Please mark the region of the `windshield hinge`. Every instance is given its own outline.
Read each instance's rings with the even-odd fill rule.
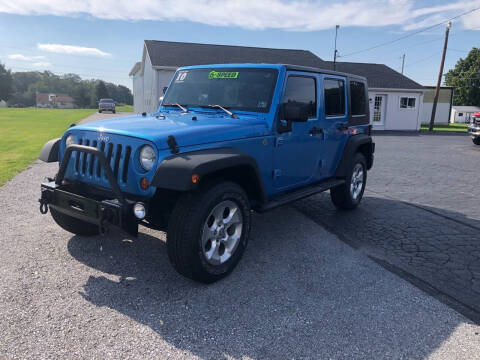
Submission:
[[[171,151],[171,153],[176,154],[179,152],[178,145],[174,136],[173,135],[169,135],[167,139],[167,143]]]

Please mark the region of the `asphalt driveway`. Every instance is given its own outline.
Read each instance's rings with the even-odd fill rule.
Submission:
[[[407,228],[404,239],[415,235],[413,217],[398,218],[393,213],[389,222],[386,215],[401,204],[455,223],[444,230],[462,229],[454,216],[466,221],[454,201],[440,208],[453,214],[451,220],[431,212],[378,195],[394,175],[384,171],[394,167],[396,151],[389,150],[392,142],[409,149],[415,141],[406,144],[396,137],[378,137],[377,164],[369,179],[369,187],[377,193],[368,192],[363,206],[351,215],[332,213],[328,199],[321,195],[269,213],[255,216],[251,241],[243,259],[235,271],[225,280],[210,286],[193,283],[176,274],[168,263],[164,234],[143,228],[139,239],[130,240],[115,232],[106,237],[85,238],[73,236],[56,226],[50,216],[41,216],[38,210],[39,182],[56,171],[56,164],[36,163],[0,189],[0,333],[0,358],[117,358],[286,359],[373,359],[421,358],[442,359],[478,359],[480,346],[480,327],[419,287],[369,256],[371,248],[385,248],[387,232],[394,240],[396,232]],[[325,211],[326,219],[352,221],[355,225],[356,217],[374,225],[371,245],[363,247],[349,240],[364,241],[371,228],[324,221],[313,215],[317,211]],[[451,137],[454,146],[462,146],[460,138]],[[391,265],[390,251],[381,259]],[[432,144],[444,139],[431,137]],[[469,214],[468,221],[477,220]]]
[[[328,194],[322,194],[295,204],[296,208],[337,235],[346,242],[365,253],[386,267],[458,310],[480,324],[480,194],[478,190],[480,175],[480,146],[474,146],[468,136],[440,135],[375,136],[377,147],[374,169],[370,172],[364,202],[357,212],[338,212],[328,200]]]

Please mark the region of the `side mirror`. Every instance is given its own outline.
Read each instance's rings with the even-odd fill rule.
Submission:
[[[302,104],[300,103],[288,102],[283,104],[282,109],[283,114],[282,119],[293,122],[306,122],[308,119],[308,105]]]
[[[164,97],[165,96],[161,96],[160,98],[159,96],[159,104],[162,104]]]

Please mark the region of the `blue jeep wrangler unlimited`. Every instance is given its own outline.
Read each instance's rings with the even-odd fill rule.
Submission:
[[[42,150],[40,160],[60,163],[57,175],[41,185],[40,211],[45,214],[49,209],[55,221],[67,231],[85,236],[106,232],[109,226],[116,226],[135,236],[139,225],[166,231],[168,255],[174,267],[185,276],[208,284],[226,276],[238,263],[248,242],[252,210],[262,212],[304,197],[329,189],[333,203],[340,209],[353,209],[361,202],[369,170],[372,166],[375,148],[370,135],[367,80],[358,76],[312,68],[287,65],[249,64],[183,67],[176,72],[157,112],[95,122],[69,128],[62,138],[49,141]]]

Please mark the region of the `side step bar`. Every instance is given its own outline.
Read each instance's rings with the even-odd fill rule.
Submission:
[[[291,191],[274,197],[268,202],[264,204],[257,209],[258,212],[264,212],[268,211],[285,204],[322,192],[334,187],[344,184],[346,180],[340,179],[328,179],[318,183],[300,188],[300,189]]]

